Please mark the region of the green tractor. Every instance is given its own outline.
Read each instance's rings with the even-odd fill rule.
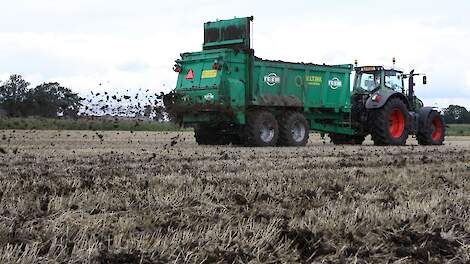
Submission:
[[[439,112],[431,107],[423,107],[423,103],[414,94],[414,78],[418,75],[413,72],[406,74],[401,71],[378,66],[354,68],[352,64],[332,65],[262,59],[255,56],[255,52],[251,47],[251,23],[254,17],[245,17],[204,23],[204,40],[201,51],[184,53],[177,59],[173,70],[179,74],[175,89],[163,98],[165,106],[172,117],[183,125],[194,128],[196,142],[200,145],[291,146],[303,146],[307,144],[310,130],[329,135],[334,144],[361,144],[369,133],[376,145],[404,145],[409,135],[416,135],[419,143],[425,145],[438,145],[443,143],[445,134],[444,122]],[[351,73],[356,71],[353,89],[351,89]],[[404,80],[408,80],[407,90]]]
[[[414,92],[415,82],[415,76],[422,75],[423,85],[427,82],[426,75],[416,73],[412,71],[408,74],[394,68],[388,69],[381,66],[355,67],[356,74],[351,99],[351,118],[353,126],[357,128],[357,135],[350,135],[330,134],[331,141],[336,144],[361,144],[368,133],[376,145],[404,145],[409,135],[415,135],[420,145],[442,145],[445,137],[445,127],[443,117],[436,108],[423,106],[423,102],[417,98]],[[407,79],[407,89],[404,83]]]

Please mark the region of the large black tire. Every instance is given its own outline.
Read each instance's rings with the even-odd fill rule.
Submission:
[[[211,131],[208,127],[204,127],[199,125],[195,127],[194,128],[194,136],[196,141],[198,145],[208,145],[210,141],[209,141],[211,133]]]
[[[245,146],[254,146],[258,147],[275,146],[278,140],[279,134],[278,124],[273,114],[267,111],[254,111],[247,114],[247,122],[245,126],[244,132],[244,136],[243,140]]]
[[[194,128],[195,133],[194,135],[195,139],[199,146],[200,145],[228,145],[230,142],[230,137],[227,135],[221,134],[217,128],[209,126],[199,125]]]
[[[280,117],[278,122],[279,128],[279,136],[278,145],[283,146],[304,146],[307,144],[309,136],[309,127],[308,123],[303,114],[296,112],[287,112]]]
[[[382,108],[371,110],[369,114],[368,123],[368,127],[375,145],[405,145],[409,134],[409,126],[408,111],[404,102],[397,98],[391,98]]]
[[[442,145],[445,139],[445,123],[443,117],[436,111],[431,111],[426,119],[424,123],[424,127],[419,127],[419,130],[417,134],[417,140],[420,145]]]
[[[361,135],[348,135],[331,133],[329,134],[330,140],[331,142],[336,145],[360,145],[364,142],[365,138],[365,136]]]
[[[242,137],[238,134],[232,134],[234,135],[230,135],[230,141],[233,146],[239,146],[243,145]]]

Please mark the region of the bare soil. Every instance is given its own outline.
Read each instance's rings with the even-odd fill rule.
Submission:
[[[368,140],[364,146],[335,146],[313,134],[306,148],[275,148],[209,147],[196,145],[191,132],[161,132],[15,131],[0,131],[0,263],[171,263],[298,262],[350,263],[470,263],[470,137],[448,137],[444,146],[422,147],[412,138],[405,147],[376,147]]]

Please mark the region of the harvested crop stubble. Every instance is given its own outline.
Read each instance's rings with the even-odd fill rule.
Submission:
[[[1,131],[0,167],[0,263],[23,262],[161,263],[170,261],[183,262],[342,262],[375,263],[380,262],[423,263],[452,261],[456,263],[470,261],[470,139],[449,137],[446,146],[426,147],[412,145],[401,147],[347,146],[326,145],[314,134],[306,148],[270,148],[204,147],[196,145],[190,132],[175,133],[67,131]]]

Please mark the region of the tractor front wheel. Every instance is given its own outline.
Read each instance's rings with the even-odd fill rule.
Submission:
[[[445,124],[442,116],[436,111],[431,111],[424,123],[424,126],[419,128],[417,135],[417,140],[420,145],[442,145],[444,141],[445,137]]]
[[[371,110],[368,121],[370,133],[375,145],[405,145],[409,134],[408,110],[403,101],[397,98],[391,98],[382,108]]]

